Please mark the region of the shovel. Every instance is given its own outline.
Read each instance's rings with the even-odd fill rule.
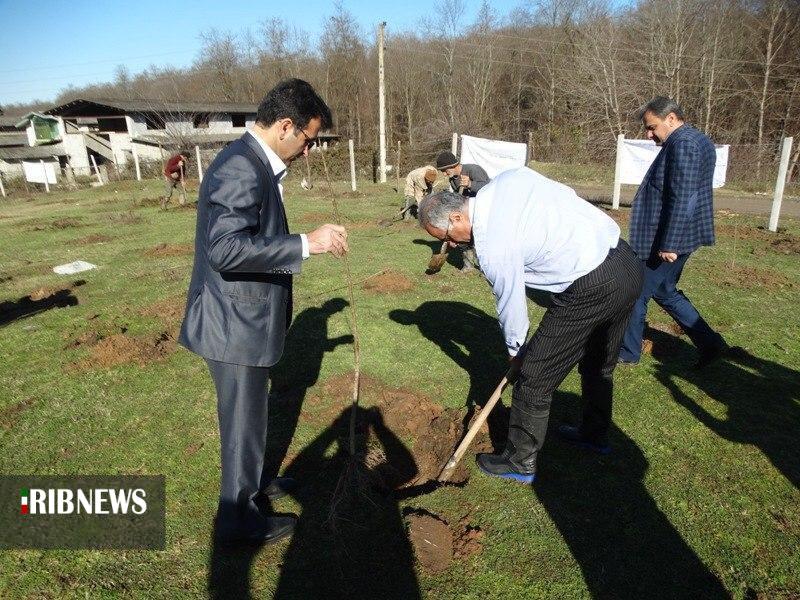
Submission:
[[[447,259],[448,247],[448,243],[445,241],[442,245],[439,253],[433,255],[429,261],[427,271],[428,274],[434,274],[439,272]],[[462,195],[464,190],[464,186],[460,186],[457,194]]]
[[[500,398],[508,383],[516,380],[519,372],[519,368],[515,363],[508,370],[487,402],[483,407],[475,421],[466,434],[442,470],[437,479],[438,482],[444,482],[449,481],[460,461],[480,429],[487,420],[492,410]],[[523,356],[527,349],[527,343],[522,349],[518,356]]]
[[[390,226],[394,223],[400,221],[403,217],[414,205],[411,205],[401,210],[397,215],[390,219],[383,219],[378,222],[378,225],[382,227],[386,227]]]
[[[439,253],[433,255],[429,261],[427,269],[427,274],[434,274],[440,271],[447,260],[448,254],[448,242],[444,241],[442,245]]]

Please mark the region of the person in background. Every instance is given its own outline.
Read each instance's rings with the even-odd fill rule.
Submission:
[[[163,172],[165,180],[165,193],[161,200],[161,208],[165,210],[167,204],[171,198],[174,189],[179,186],[180,199],[179,204],[183,206],[186,202],[185,177],[185,173],[188,160],[188,151],[181,151],[170,158],[165,165]]]
[[[427,165],[413,170],[407,175],[404,192],[405,200],[403,219],[407,221],[416,216],[418,205],[421,200],[432,192],[434,182],[436,181],[437,171],[433,166]]]
[[[689,257],[701,246],[714,244],[713,199],[712,183],[716,160],[715,146],[706,135],[684,122],[684,113],[676,101],[663,97],[655,97],[639,111],[648,139],[662,147],[639,187],[633,202],[630,227],[630,243],[644,266],[645,281],[642,293],[635,305],[624,337],[619,359],[622,364],[635,365],[640,359],[648,300],[652,298],[676,321],[698,349],[699,354],[696,367],[700,368],[720,358],[729,348],[722,336],[711,328],[677,285]]]

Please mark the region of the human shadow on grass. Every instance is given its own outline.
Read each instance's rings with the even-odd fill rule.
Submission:
[[[319,307],[306,308],[295,318],[287,335],[284,352],[280,361],[269,374],[271,379],[268,434],[261,488],[265,487],[277,474],[284,459],[296,429],[303,401],[309,388],[317,383],[324,354],[333,350],[341,344],[350,344],[354,340],[350,334],[331,339],[328,336],[328,322],[331,316],[345,309],[349,302],[341,298],[335,298],[327,301]],[[212,538],[212,551],[209,562],[208,590],[211,598],[250,598],[250,566],[258,551],[257,547],[232,548],[221,545],[218,541],[218,533],[215,528]],[[258,506],[266,513],[271,513],[271,507],[266,499],[261,496]]]
[[[656,377],[672,395],[675,401],[685,408],[707,427],[721,437],[735,443],[750,444],[759,448],[768,459],[796,488],[800,488],[800,455],[797,451],[797,441],[800,437],[800,372],[775,362],[759,358],[742,348],[732,348],[723,358],[701,370],[692,368],[691,361],[697,352],[684,339],[651,329],[646,336],[653,341],[653,356],[656,361]],[[702,390],[708,396],[726,407],[726,418],[719,418],[709,413],[677,385],[681,379]]]
[[[15,301],[7,301],[0,303],[0,327],[7,325],[18,320],[24,319],[54,308],[60,308],[79,305],[78,299],[73,293],[71,289],[61,289],[51,295],[38,300],[33,300],[30,295],[20,298]]]
[[[355,454],[359,460],[351,460],[349,449],[349,425],[353,407],[344,410],[334,422],[301,451],[287,467],[284,474],[303,482],[292,495],[301,506],[300,522],[284,555],[275,598],[399,598],[412,600],[421,596],[414,568],[414,558],[399,506],[390,489],[413,480],[418,470],[412,455],[402,442],[384,423],[379,409],[356,409],[356,434]]]
[[[644,484],[649,462],[635,442],[613,424],[608,438],[613,452],[607,456],[592,454],[559,441],[556,435],[550,435],[539,463],[539,477],[533,485],[534,492],[561,534],[582,571],[589,593],[594,598],[728,598],[729,594],[719,580],[700,559],[660,509]],[[575,394],[556,392],[552,406],[551,423],[579,422],[580,398]]]
[[[391,311],[389,315],[392,320],[403,325],[416,325],[422,335],[436,344],[442,352],[466,372],[471,382],[465,404],[468,411],[463,420],[462,437],[466,432],[467,426],[475,412],[475,408],[485,404],[508,369],[508,363],[503,360],[507,352],[496,318],[469,304],[453,301],[431,301],[422,303],[415,311],[399,309]],[[496,449],[502,449],[507,434],[508,414],[503,404],[498,404],[489,416],[488,422],[491,442]]]

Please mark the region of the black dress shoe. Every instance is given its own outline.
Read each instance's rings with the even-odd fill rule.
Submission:
[[[298,519],[296,515],[290,514],[265,517],[265,524],[262,530],[251,533],[220,537],[218,541],[222,545],[228,546],[237,545],[267,545],[275,543],[287,537],[291,536],[296,526]]]
[[[264,489],[260,490],[260,493],[266,496],[270,501],[274,501],[284,497],[293,491],[296,486],[296,480],[288,477],[278,477],[270,481],[270,482]]]

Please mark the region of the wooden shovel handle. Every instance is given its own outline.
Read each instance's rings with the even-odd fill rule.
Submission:
[[[489,415],[499,399],[508,383],[510,378],[513,378],[516,372],[516,368],[512,367],[503,378],[488,401],[484,406],[473,424],[441,472],[438,478],[438,482],[444,482],[449,480],[463,456],[480,429],[487,420]]]

